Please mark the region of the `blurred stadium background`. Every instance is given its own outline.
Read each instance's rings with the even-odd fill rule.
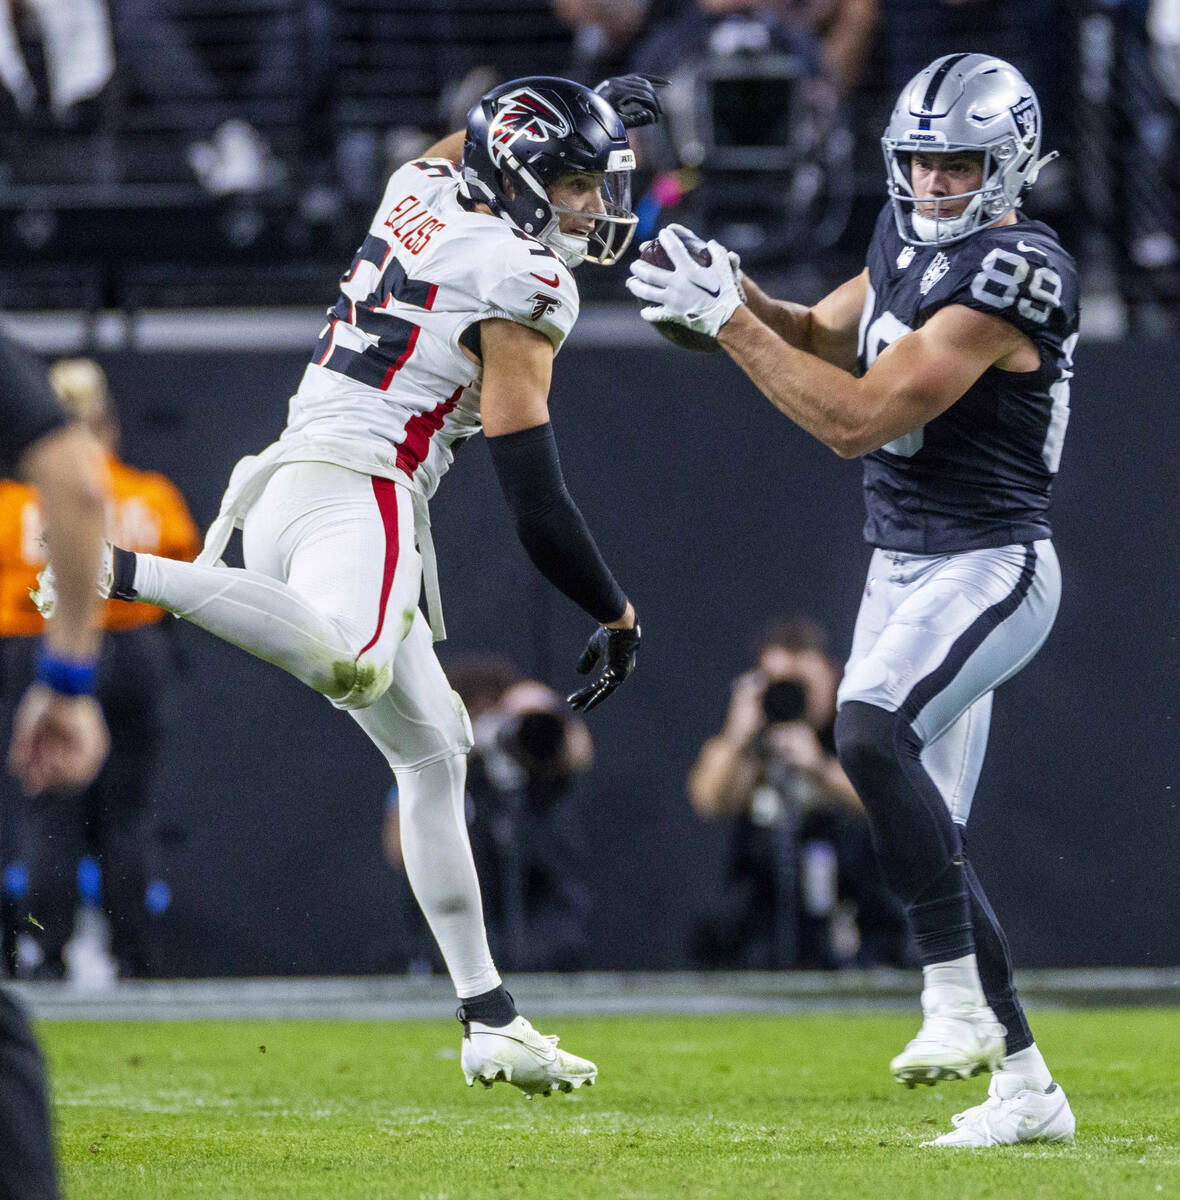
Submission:
[[[729,35],[691,44],[673,35],[691,0],[584,3],[522,0],[21,0],[0,36],[0,301],[14,331],[45,355],[90,353],[108,370],[121,413],[125,459],[171,476],[203,525],[212,518],[232,462],[275,437],[339,275],[368,223],[388,169],[460,123],[467,104],[493,82],[528,73],[569,74],[588,82],[628,66],[677,65],[667,136],[648,143],[638,190],[646,230],[680,216],[735,244],[767,289],[808,302],[857,271],[884,191],[878,137],[898,88],[927,60],[949,50],[982,49],[1013,60],[1040,91],[1048,147],[1062,152],[1029,204],[1078,256],[1085,285],[1074,411],[1055,508],[1067,592],[1055,632],[1035,663],[1000,694],[971,842],[1022,966],[1173,966],[1180,965],[1175,573],[1170,549],[1180,522],[1178,405],[1180,5],[1173,0],[809,0],[758,6],[784,35],[750,36],[750,4],[728,3]],[[593,913],[587,969],[681,969],[697,901],[720,887],[725,835],[691,815],[683,783],[698,746],[721,723],[731,678],[748,664],[753,635],[771,614],[804,610],[824,620],[845,652],[865,568],[857,465],[840,463],[780,419],[725,362],[697,360],[661,344],[624,300],[621,270],[581,269],[585,307],[556,373],[554,410],[571,487],[644,615],[642,669],[592,721],[598,756],[583,812]],[[185,659],[153,825],[159,975],[361,974],[406,969],[406,907],[378,845],[388,775],[357,729],[287,677],[188,627],[176,630]],[[537,579],[516,543],[483,449],[471,449],[438,494],[434,521],[451,639],[441,656],[494,649],[564,692],[586,631],[584,618]],[[612,35],[608,14],[633,22]]]

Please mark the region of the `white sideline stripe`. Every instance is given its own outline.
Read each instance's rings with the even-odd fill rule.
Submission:
[[[310,308],[256,308],[169,310],[142,310],[129,315],[121,311],[9,313],[4,316],[3,326],[32,349],[43,354],[70,354],[118,350],[160,351],[303,351],[310,355],[326,319],[324,307]],[[651,347],[668,345],[640,317],[634,304],[593,304],[585,307],[566,344],[587,347]]]
[[[48,1020],[310,1019],[446,1019],[458,1004],[445,978],[373,977],[355,978],[129,981],[101,990],[83,991],[61,983],[28,983],[11,985],[37,1019]],[[884,969],[871,971],[772,973],[594,973],[571,975],[519,975],[510,980],[511,989],[529,1014],[629,1015],[650,1014],[791,1013],[822,1010],[864,1011],[913,1008],[920,989],[920,974]],[[1180,1005],[1180,969],[1078,969],[1018,971],[1016,981],[1022,997],[1040,1006],[1069,1007],[1093,1005]]]

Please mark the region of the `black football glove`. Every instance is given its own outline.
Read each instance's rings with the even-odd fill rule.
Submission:
[[[642,636],[638,621],[633,628],[608,628],[602,625],[592,634],[576,666],[579,674],[586,674],[599,663],[603,666],[597,678],[585,687],[567,697],[567,701],[575,711],[585,712],[595,707],[611,694],[635,667],[637,650]]]
[[[599,83],[594,90],[616,110],[626,130],[656,123],[663,114],[662,104],[656,89],[667,86],[670,81],[659,76],[640,74],[630,74],[608,78]]]

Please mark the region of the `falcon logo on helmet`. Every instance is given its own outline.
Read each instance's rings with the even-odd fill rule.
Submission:
[[[529,87],[523,87],[497,99],[495,115],[488,127],[488,149],[493,161],[500,166],[506,153],[519,138],[524,137],[533,142],[541,143],[551,138],[564,138],[570,134],[569,124],[556,109]]]
[[[630,175],[636,163],[620,118],[613,108],[592,90],[573,81],[556,77],[530,76],[505,83],[485,94],[468,113],[462,168],[464,190],[471,199],[487,205],[493,213],[550,248],[570,268],[584,261],[607,265],[619,260],[631,239],[637,220],[630,203]],[[549,190],[561,180],[574,180],[582,193],[598,192],[590,204],[577,207],[555,201]]]

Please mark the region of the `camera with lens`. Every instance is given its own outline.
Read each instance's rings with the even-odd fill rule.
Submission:
[[[770,683],[763,693],[762,702],[763,713],[768,723],[773,724],[791,722],[803,719],[807,709],[807,693],[803,684],[796,680],[788,679]]]
[[[695,130],[700,160],[712,170],[753,170],[761,172],[790,169],[796,164],[800,102],[798,92],[801,69],[798,59],[781,53],[708,59],[699,68]]]
[[[564,768],[566,753],[566,723],[562,715],[539,708],[513,716],[504,721],[497,734],[498,747],[517,762],[528,774],[555,774]]]
[[[750,264],[777,262],[785,252],[795,256],[834,244],[844,230],[850,211],[851,140],[835,89],[815,63],[811,36],[765,13],[732,14],[711,26],[703,46],[675,71],[665,99],[667,132],[680,164],[700,171],[700,183],[686,200],[685,219],[698,221]]]

